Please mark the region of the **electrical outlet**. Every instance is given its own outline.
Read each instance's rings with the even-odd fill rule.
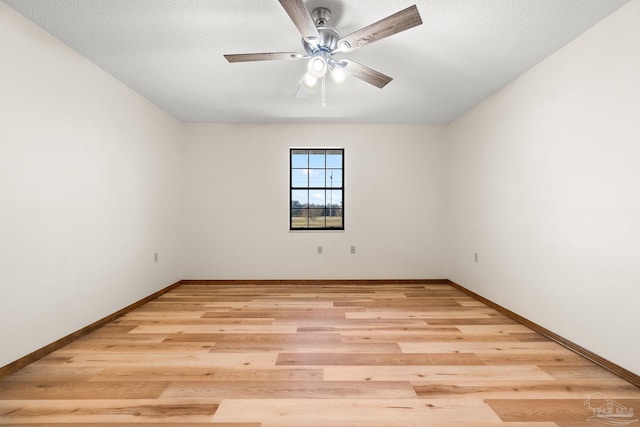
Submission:
[[[323,252],[323,247],[321,246],[317,246],[317,254],[322,254]]]
[[[474,253],[474,262],[477,263],[478,261],[478,253]]]
[[[158,262],[158,253],[156,253],[158,252],[154,253],[154,262]]]
[[[356,247],[357,246],[353,245],[350,248],[350,253],[352,254],[356,254]]]

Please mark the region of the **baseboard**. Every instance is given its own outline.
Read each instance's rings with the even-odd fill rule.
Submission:
[[[70,334],[31,353],[23,357],[0,368],[0,378],[10,374],[28,365],[61,348],[103,326],[132,311],[165,293],[179,286],[182,283],[179,281],[171,285],[124,308]]]
[[[344,280],[324,279],[308,279],[260,280],[205,280],[187,279],[181,281],[181,284],[188,285],[281,285],[289,285],[293,284],[308,285],[338,285],[342,284],[351,285],[362,285],[369,284],[373,285],[396,284],[417,284],[421,285],[432,284],[449,284],[449,279],[391,279],[387,280],[383,279],[348,279]]]
[[[514,312],[448,279],[448,284],[473,298],[494,309],[504,315],[572,351],[636,386],[640,388],[640,376],[608,360],[561,336]]]

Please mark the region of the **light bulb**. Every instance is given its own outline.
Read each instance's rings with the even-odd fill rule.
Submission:
[[[325,75],[327,70],[327,66],[326,62],[324,58],[320,56],[316,56],[309,61],[307,67],[309,74],[316,79],[320,79]]]
[[[346,80],[347,76],[346,72],[342,66],[337,65],[333,67],[331,71],[331,75],[334,81],[338,84],[342,84]]]
[[[319,73],[323,71],[325,66],[324,62],[320,57],[313,59],[312,64],[313,70]]]
[[[317,84],[318,79],[307,73],[306,72],[302,79],[301,83],[306,87],[311,89],[312,88]]]

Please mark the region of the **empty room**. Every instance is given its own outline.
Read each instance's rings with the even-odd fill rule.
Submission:
[[[640,0],[153,0],[1,0],[0,17],[0,425],[284,427],[553,426],[640,425]]]

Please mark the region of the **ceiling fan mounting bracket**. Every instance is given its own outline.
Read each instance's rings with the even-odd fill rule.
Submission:
[[[331,11],[324,7],[317,7],[311,12],[311,16],[316,27],[320,28],[321,27],[327,27],[331,18]]]

